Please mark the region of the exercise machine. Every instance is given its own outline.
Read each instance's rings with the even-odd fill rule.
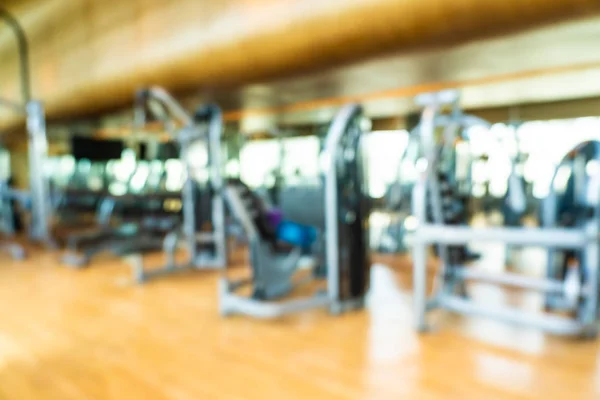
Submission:
[[[79,268],[87,266],[93,256],[97,254],[109,251],[118,256],[132,252],[143,252],[161,249],[163,237],[167,232],[176,228],[180,224],[181,218],[179,210],[170,204],[179,202],[180,193],[172,193],[159,190],[161,170],[155,170],[154,175],[159,175],[158,182],[148,185],[151,177],[149,167],[146,162],[140,162],[128,179],[125,193],[112,193],[109,189],[98,194],[95,216],[95,226],[90,230],[68,234],[66,248],[62,260],[65,264]],[[141,190],[145,186],[152,186],[145,190]]]
[[[50,233],[49,226],[52,216],[52,209],[50,201],[48,181],[43,168],[47,155],[47,141],[44,106],[40,101],[32,99],[30,88],[29,59],[28,45],[24,30],[15,18],[5,10],[0,7],[0,19],[4,20],[16,36],[19,53],[22,102],[17,102],[0,98],[0,106],[25,117],[28,143],[29,175],[29,192],[16,191],[5,185],[2,191],[2,202],[6,204],[16,200],[27,205],[30,213],[28,232],[30,239],[54,247],[55,245]],[[24,250],[17,244],[12,241],[3,248],[9,248],[14,257],[21,258],[24,254]]]
[[[187,113],[168,92],[158,86],[140,90],[136,95],[135,112],[135,128],[141,130],[146,125],[149,112],[164,123],[174,141],[178,144],[181,162],[185,167],[185,179],[181,196],[182,202],[183,222],[182,227],[171,231],[165,236],[163,244],[166,261],[163,267],[150,269],[145,267],[143,257],[139,254],[132,258],[135,278],[137,282],[142,283],[152,278],[190,269],[222,269],[227,263],[227,253],[225,227],[225,209],[221,194],[223,182],[221,170],[222,166],[221,156],[222,114],[217,105],[210,105],[202,107],[192,116]],[[209,174],[207,192],[210,196],[210,231],[203,231],[199,223],[203,217],[198,211],[199,196],[193,170],[191,157],[187,152],[198,143],[208,146],[208,159],[206,164]],[[187,259],[181,263],[176,262],[176,256],[181,244],[187,249]]]
[[[598,303],[598,275],[597,270],[600,245],[598,238],[598,214],[584,225],[572,227],[546,227],[542,228],[516,227],[488,227],[484,228],[452,225],[446,221],[445,212],[444,183],[439,179],[438,170],[448,146],[459,131],[484,122],[462,113],[459,107],[459,95],[455,90],[417,96],[417,104],[423,107],[422,119],[416,131],[420,139],[422,157],[418,163],[419,178],[413,190],[413,213],[419,221],[413,240],[415,326],[421,332],[427,329],[426,316],[428,311],[440,308],[464,314],[488,317],[502,321],[536,327],[554,334],[584,336],[595,335]],[[576,294],[578,307],[572,316],[528,312],[509,307],[491,307],[469,300],[467,282],[478,281],[520,289],[537,291],[543,294],[566,294],[572,290],[567,281],[555,276],[548,278],[534,278],[513,273],[493,274],[465,267],[461,259],[455,259],[451,252],[454,246],[464,246],[472,241],[502,242],[507,245],[539,246],[555,250],[579,250],[581,268],[586,271],[586,284]],[[436,245],[442,266],[435,277],[433,294],[428,297],[426,258],[429,245]],[[545,214],[556,214],[556,208],[549,202]]]
[[[251,278],[231,278],[229,271],[225,270],[219,284],[220,311],[222,315],[242,314],[258,318],[273,318],[317,307],[329,308],[331,312],[336,314],[345,310],[362,307],[369,283],[370,259],[367,223],[370,207],[366,192],[360,144],[362,110],[360,106],[352,104],[346,106],[338,112],[329,129],[321,155],[323,188],[320,201],[306,206],[316,209],[322,208],[324,218],[315,227],[289,222],[274,226],[272,218],[256,196],[240,182],[226,184],[223,193],[225,201],[232,216],[241,224],[248,239],[251,270]],[[294,290],[307,282],[305,277],[296,278],[303,266],[312,267],[313,275],[308,280],[324,275],[327,287],[305,297],[294,297]],[[312,260],[304,258],[308,246],[312,251]],[[249,296],[244,294],[249,290]]]
[[[558,227],[563,227],[584,229],[593,224],[598,217],[597,210],[600,192],[600,177],[594,172],[588,172],[586,167],[591,163],[600,163],[600,141],[594,140],[580,142],[563,155],[552,177],[549,194],[544,200],[542,211],[542,225],[549,228]],[[589,290],[589,286],[595,284],[590,281],[590,268],[597,268],[597,264],[591,266],[585,263],[584,254],[579,248],[565,249],[547,248],[547,255],[548,265],[546,278],[564,281],[565,290],[557,293],[547,293],[546,298],[546,310],[578,313],[584,310],[577,310],[585,304],[579,300],[583,289]],[[565,183],[564,176],[568,176]]]

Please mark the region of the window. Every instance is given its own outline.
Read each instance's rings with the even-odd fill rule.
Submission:
[[[281,173],[286,182],[293,184],[310,181],[314,181],[318,180],[320,174],[319,167],[319,161],[320,143],[318,138],[313,135],[308,137],[303,137],[287,138],[283,140],[283,155]]]
[[[274,178],[275,173],[279,170],[281,154],[281,143],[277,140],[259,140],[246,143],[240,151],[240,179],[251,188],[256,188],[270,183]]]
[[[374,131],[363,136],[362,142],[365,161],[367,164],[367,180],[369,187],[369,195],[375,198],[379,198],[384,196],[389,185],[400,180],[405,181],[405,177],[399,175],[414,173],[414,167],[411,162],[401,166],[403,155],[407,149],[409,136],[407,131],[403,130],[394,130],[390,131]]]

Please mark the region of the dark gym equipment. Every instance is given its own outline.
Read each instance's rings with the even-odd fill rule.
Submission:
[[[311,236],[305,225],[291,225],[302,238],[301,247],[279,240],[287,234],[278,237],[275,227],[269,226],[270,220],[261,201],[241,182],[227,184],[223,193],[232,216],[240,222],[248,239],[252,278],[231,281],[226,275],[220,282],[220,306],[222,315],[243,314],[259,318],[272,318],[316,307],[327,307],[334,313],[362,306],[369,285],[370,259],[368,245],[367,220],[371,204],[367,199],[360,146],[361,129],[359,124],[363,110],[357,105],[348,105],[337,114],[329,130],[322,156],[324,161],[322,175],[323,185],[320,200],[309,205],[310,209],[323,207],[323,219],[314,225],[320,232],[313,245],[310,264],[313,268],[313,277],[326,276],[327,289],[304,298],[289,298],[297,284],[294,278],[299,269],[304,247]],[[250,298],[239,293],[240,289],[248,286],[252,289]]]

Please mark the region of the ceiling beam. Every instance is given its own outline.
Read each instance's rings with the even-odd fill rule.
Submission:
[[[45,101],[50,118],[67,117],[102,111],[129,103],[136,89],[147,84],[158,84],[175,91],[196,88],[208,99],[224,88],[316,71],[391,53],[444,46],[516,31],[576,17],[593,15],[600,11],[598,0],[514,0],[492,1],[470,0],[225,0],[213,1],[179,0],[166,1],[132,0],[77,1],[45,0],[23,7],[19,16],[25,27],[31,43],[33,95]],[[10,94],[16,90],[10,43],[0,36],[0,86]],[[18,118],[1,114],[0,130],[18,124]]]

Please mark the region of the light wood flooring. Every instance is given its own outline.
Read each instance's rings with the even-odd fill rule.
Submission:
[[[57,254],[36,252],[26,262],[16,262],[0,254],[0,400],[144,399],[149,400],[258,399],[478,399],[600,399],[600,374],[597,342],[550,337],[534,330],[514,327],[485,320],[457,317],[442,313],[435,316],[435,331],[419,337],[413,330],[408,260],[397,257],[380,257],[372,272],[372,288],[366,310],[335,317],[320,309],[273,321],[258,321],[243,317],[220,318],[217,306],[217,272],[198,272],[165,278],[140,287],[131,283],[130,268],[122,261],[111,259],[97,260],[87,270],[72,270],[57,264]],[[478,295],[496,298],[508,295],[493,289],[477,290]]]

